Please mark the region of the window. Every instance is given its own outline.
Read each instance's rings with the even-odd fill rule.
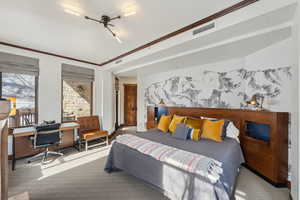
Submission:
[[[63,64],[62,67],[62,122],[77,120],[77,117],[88,116],[92,115],[93,97],[93,92],[94,70],[92,69],[86,68],[65,64]]]
[[[71,80],[63,80],[63,87],[62,92],[63,104],[62,102],[63,107],[62,112],[63,112],[62,121],[64,122],[69,121],[73,121],[77,119],[77,117],[88,116],[92,114],[92,90],[93,86],[92,82],[77,81]]]
[[[0,71],[1,88],[0,92],[1,98],[5,98],[11,100],[12,108],[9,119],[9,128],[15,127],[19,127],[31,125],[37,123],[37,107],[36,105],[37,77],[32,75],[20,74],[1,72]]]
[[[39,70],[39,61],[38,59],[22,56],[0,52],[0,97],[5,98],[11,100],[12,110],[9,117],[9,121],[8,125],[10,128],[17,127],[28,126],[37,123],[37,93]]]

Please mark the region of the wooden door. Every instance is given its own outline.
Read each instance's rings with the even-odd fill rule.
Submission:
[[[124,84],[124,119],[125,125],[136,126],[137,124],[137,85],[135,84]]]

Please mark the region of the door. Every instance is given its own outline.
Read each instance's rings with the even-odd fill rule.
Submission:
[[[124,84],[124,119],[125,125],[136,126],[137,124],[137,85],[135,84]]]

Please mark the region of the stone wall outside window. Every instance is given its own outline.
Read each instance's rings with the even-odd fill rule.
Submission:
[[[62,91],[63,99],[63,121],[69,121],[76,120],[78,116],[79,117],[83,116],[87,116],[91,115],[92,93],[92,83],[90,82],[72,81],[68,80],[64,80],[63,83],[63,93]]]

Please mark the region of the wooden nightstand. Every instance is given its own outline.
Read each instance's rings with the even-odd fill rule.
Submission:
[[[157,128],[158,124],[156,121],[148,121],[146,124],[146,128],[149,129],[153,129]]]

